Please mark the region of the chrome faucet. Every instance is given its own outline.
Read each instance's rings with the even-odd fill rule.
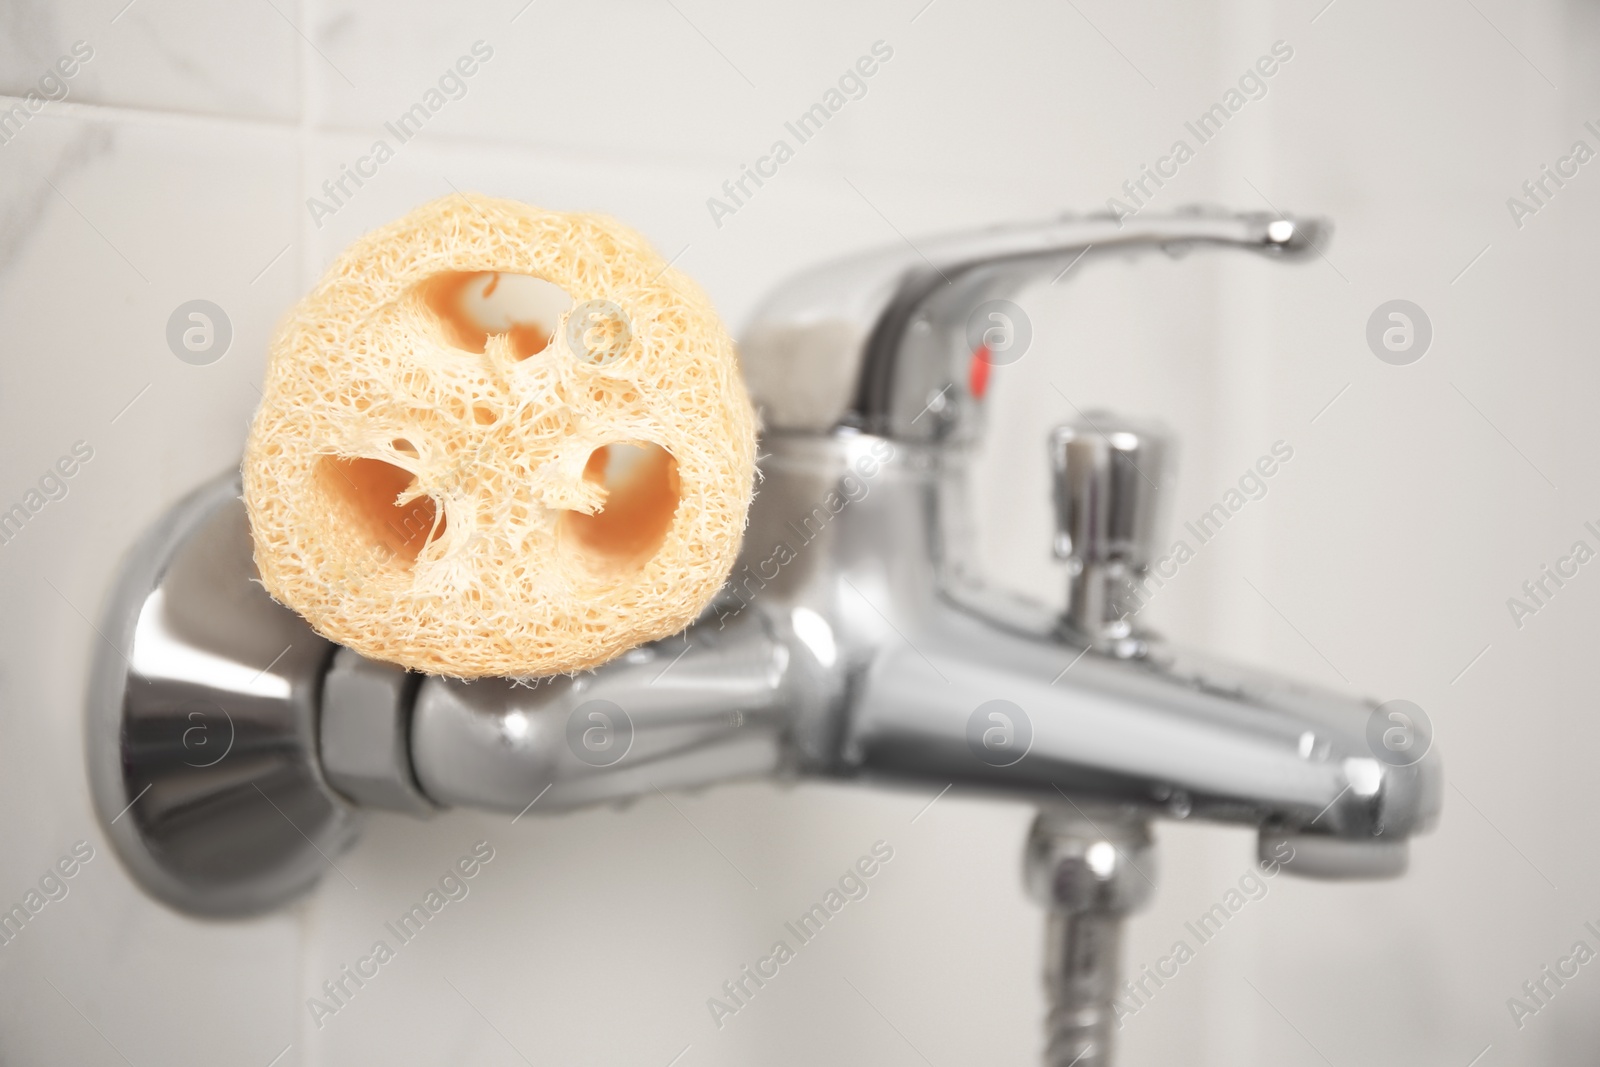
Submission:
[[[108,612],[90,698],[89,763],[98,812],[129,869],[159,899],[188,912],[231,917],[271,909],[310,889],[355,836],[361,807],[425,815],[446,805],[543,814],[670,789],[776,775],[853,779],[934,794],[948,786],[1033,802],[1041,809],[1026,853],[1026,881],[1050,913],[1046,980],[1051,1001],[1045,1063],[1094,1067],[1110,1062],[1121,923],[1153,885],[1152,818],[1199,818],[1258,826],[1261,857],[1316,877],[1387,877],[1404,871],[1408,840],[1437,819],[1442,778],[1435,752],[1393,752],[1369,741],[1379,706],[1175,649],[1140,625],[1131,608],[1151,560],[1166,441],[1160,429],[1094,411],[1048,435],[1057,529],[1039,542],[1069,565],[1064,604],[1033,604],[986,588],[970,565],[970,456],[983,431],[987,375],[1012,337],[1004,297],[1032,278],[1115,252],[1220,246],[1290,259],[1309,251],[1325,227],[1290,217],[1196,212],[1157,218],[1088,217],[966,235],[844,260],[794,277],[759,309],[740,346],[748,383],[764,414],[761,477],[740,561],[722,593],[689,629],[584,674],[524,681],[426,678],[328,644],[256,585],[237,475],[225,476],[180,503],[133,551]]]

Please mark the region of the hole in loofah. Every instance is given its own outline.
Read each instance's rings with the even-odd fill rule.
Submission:
[[[416,478],[410,472],[379,459],[324,457],[319,463],[319,476],[324,485],[336,498],[344,502],[357,525],[357,535],[407,564],[414,564],[420,552],[430,540],[442,534],[445,524],[432,496],[423,495],[402,505],[395,501],[414,484]]]
[[[492,424],[497,421],[497,416],[493,410],[488,406],[483,404],[478,404],[473,406],[472,410],[475,422],[480,425],[487,425]]]
[[[554,328],[547,329],[540,325],[530,324],[514,324],[508,332],[513,356],[518,362],[544,350],[548,344]]]
[[[604,484],[608,493],[602,510],[592,515],[569,511],[561,518],[564,531],[596,561],[615,567],[640,566],[658,551],[672,522],[681,495],[676,461],[668,451],[652,443],[620,443],[600,447],[590,455],[585,468],[585,479]]]
[[[520,361],[545,350],[561,316],[574,304],[572,298],[560,287],[531,275],[489,272],[445,272],[429,278],[417,288],[422,301],[438,320],[449,345],[474,353],[485,353],[490,335],[506,335],[513,358]]]
[[[408,456],[416,459],[419,455],[418,451],[412,443],[405,439],[401,438],[391,442],[391,447],[397,452]]]

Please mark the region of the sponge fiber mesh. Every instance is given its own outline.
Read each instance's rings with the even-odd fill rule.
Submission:
[[[508,200],[458,195],[435,201],[353,243],[278,327],[242,470],[257,564],[265,588],[326,637],[366,655],[427,672],[458,676],[539,676],[596,666],[641,643],[672,634],[691,622],[726,579],[738,552],[754,478],[755,422],[729,336],[704,294],[628,228],[606,217],[545,211]],[[520,320],[473,318],[464,308],[503,297],[519,284],[543,287]]]

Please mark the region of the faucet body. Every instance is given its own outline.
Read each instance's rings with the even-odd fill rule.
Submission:
[[[1092,1067],[1109,1062],[1121,921],[1152,887],[1148,823],[1155,817],[1214,820],[1258,827],[1262,860],[1313,877],[1383,877],[1404,870],[1408,840],[1436,820],[1443,781],[1436,752],[1375,743],[1394,734],[1378,705],[1172,647],[1128,616],[1129,591],[1146,571],[1163,444],[1158,434],[1104,415],[1050,435],[1058,529],[1039,541],[1070,563],[1066,608],[987,589],[970,564],[971,456],[984,428],[984,381],[1014,326],[1003,297],[1031,278],[1097,256],[1215,245],[1291,259],[1313,248],[1321,225],[1277,216],[1191,213],[1159,218],[1081,218],[967,235],[853,258],[796,276],[760,308],[741,345],[747,378],[765,416],[759,482],[740,559],[724,590],[690,628],[579,675],[524,680],[423,678],[334,647],[266,595],[256,580],[237,474],[222,477],[179,504],[132,551],[108,608],[89,698],[89,773],[102,823],[133,875],[162,901],[212,917],[261,913],[308,891],[355,836],[361,807],[423,815],[446,805],[540,814],[739,779],[817,777],[937,794],[948,788],[1034,803],[1042,809],[1027,851],[1027,881],[1051,914],[1046,983],[1051,999],[1046,1062]]]
[[[548,786],[540,811],[743,777],[800,774],[936,791],[948,785],[1038,802],[1114,803],[1155,815],[1250,824],[1262,828],[1270,845],[1292,834],[1306,865],[1342,853],[1354,874],[1381,873],[1403,861],[1405,840],[1434,818],[1439,786],[1436,758],[1400,767],[1380,760],[1367,745],[1367,723],[1376,705],[1169,647],[1150,637],[1145,655],[1126,659],[1087,650],[1045,607],[1013,603],[991,615],[941,587],[938,528],[931,522],[945,478],[940,448],[845,430],[831,436],[773,434],[763,439],[763,484],[752,510],[744,554],[722,596],[689,630],[584,675],[532,683],[426,679],[415,702],[411,756],[422,792],[437,802],[519,811]],[[613,764],[598,765],[569,732],[569,720],[598,700],[624,712],[632,749]],[[1009,720],[1009,742],[984,746],[990,705]]]

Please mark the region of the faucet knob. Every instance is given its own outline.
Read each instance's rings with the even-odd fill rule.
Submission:
[[[1049,436],[1056,524],[1054,555],[1069,563],[1069,600],[1063,622],[1066,632],[1098,649],[1122,657],[1141,655],[1145,647],[1132,626],[1135,586],[1154,556],[1161,483],[1169,446],[1167,433],[1155,425],[1134,422],[1104,411],[1089,411],[1079,419],[1056,427]]]

